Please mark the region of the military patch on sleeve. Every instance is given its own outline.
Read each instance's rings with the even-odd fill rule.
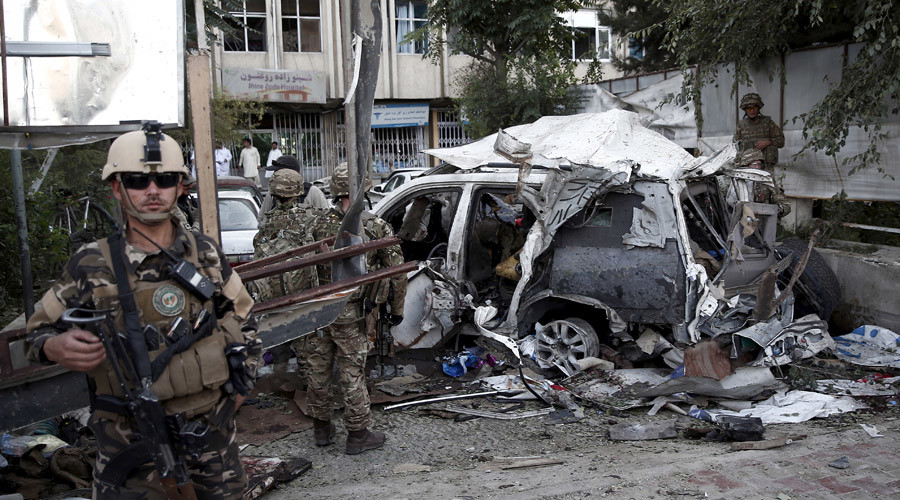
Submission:
[[[164,285],[155,291],[152,298],[153,307],[159,313],[164,316],[177,316],[184,310],[186,303],[186,299],[184,293],[180,288],[170,285]]]

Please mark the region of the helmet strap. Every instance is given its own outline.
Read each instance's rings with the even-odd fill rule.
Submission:
[[[116,174],[120,185],[123,191],[123,197],[125,201],[123,207],[126,214],[136,219],[143,224],[151,226],[162,224],[174,216],[174,212],[177,208],[177,203],[173,203],[172,207],[168,212],[160,213],[144,213],[137,210],[130,197],[127,190],[122,183],[121,174]]]

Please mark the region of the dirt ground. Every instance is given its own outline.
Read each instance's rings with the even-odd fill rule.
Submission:
[[[900,438],[900,411],[882,399],[871,398],[874,409],[796,424],[768,425],[765,438],[805,435],[787,446],[763,451],[730,451],[730,444],[686,439],[681,431],[675,439],[621,442],[608,440],[608,426],[621,422],[646,422],[676,419],[677,428],[708,426],[703,422],[664,410],[649,418],[647,408],[635,409],[615,417],[586,406],[584,420],[562,425],[545,416],[510,421],[481,418],[459,423],[427,412],[423,408],[443,408],[447,402],[386,412],[380,407],[373,408],[374,427],[388,434],[385,447],[352,457],[343,453],[346,432],[339,423],[337,443],[320,449],[312,444],[312,430],[294,432],[283,438],[245,449],[243,455],[301,457],[312,461],[313,468],[290,483],[284,483],[266,495],[265,499],[322,498],[540,498],[544,499],[607,498],[662,499],[693,498],[900,498],[900,456],[897,445]],[[532,458],[560,463],[528,468],[504,468]],[[509,404],[480,399],[465,402],[483,409],[497,409]],[[830,468],[827,463],[847,455],[851,466],[845,469]],[[872,438],[858,424],[874,424],[884,437]],[[542,409],[542,403],[528,401],[522,410]]]

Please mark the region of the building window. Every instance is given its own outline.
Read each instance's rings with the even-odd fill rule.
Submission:
[[[634,38],[633,36],[629,38],[628,52],[628,56],[635,59],[640,60],[644,59],[645,52],[645,48],[642,41]]]
[[[319,0],[281,0],[282,12],[283,48],[284,52],[321,52],[321,18]]]
[[[605,60],[610,60],[611,32],[610,28],[601,26],[593,26],[589,27],[581,26],[576,26],[574,29],[576,33],[576,38],[572,43],[572,54],[571,56],[573,60],[588,60],[592,59]]]
[[[396,1],[396,18],[398,53],[405,54],[424,54],[427,50],[427,41],[400,43],[407,34],[426,25],[427,21],[426,16],[427,6],[427,2],[405,1]]]
[[[242,0],[237,4],[242,4],[243,10],[230,12],[233,16],[243,22],[244,26],[236,25],[233,32],[226,35],[224,41],[224,50],[240,52],[266,52],[266,0]]]

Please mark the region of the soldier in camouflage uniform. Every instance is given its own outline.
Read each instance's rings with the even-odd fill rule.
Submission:
[[[769,196],[767,202],[778,204],[782,216],[790,211],[790,206],[786,202],[779,180],[775,174],[775,166],[778,161],[778,149],[784,147],[785,141],[783,132],[773,121],[770,117],[761,114],[760,110],[764,105],[758,93],[748,93],[742,97],[740,107],[746,114],[739,123],[733,138],[738,145],[738,152],[735,162],[739,167],[752,156],[757,156],[752,153],[753,149],[762,152],[764,161],[764,169],[770,173],[776,191]]]
[[[275,207],[268,211],[254,239],[254,258],[257,259],[281,253],[314,242],[311,230],[317,218],[323,211],[302,203],[300,198],[304,193],[303,181],[300,173],[290,169],[280,169],[273,174],[269,182],[269,191],[273,196]],[[307,267],[256,281],[261,285],[259,300],[265,300],[286,295],[318,286],[317,274],[314,267]]]
[[[257,259],[281,253],[313,242],[311,230],[316,218],[324,211],[303,203],[304,186],[301,174],[289,168],[280,168],[270,177],[267,198],[273,207],[264,214],[259,230],[254,238],[254,258]],[[248,290],[260,301],[280,297],[318,286],[317,272],[313,266],[299,269],[248,283]],[[291,347],[286,344],[273,347],[269,351],[273,358],[273,367],[276,378],[290,381],[294,376],[288,373],[288,362],[292,355]]]
[[[234,415],[256,372],[259,348],[248,350],[252,353],[241,362],[225,355],[226,346],[235,343],[254,345],[258,342],[251,312],[253,302],[236,273],[227,265],[221,248],[210,238],[183,229],[174,218],[176,198],[182,192],[181,178],[188,174],[178,145],[170,136],[149,130],[126,133],[113,142],[102,174],[122,206],[126,219],[124,238],[118,243],[111,243],[115,236],[84,245],[74,254],[27,324],[28,360],[38,363],[55,362],[68,369],[88,373],[92,393],[92,413],[89,424],[97,439],[98,451],[94,470],[93,497],[104,499],[135,499],[168,498],[168,494],[152,461],[143,462],[139,441],[133,439],[135,421],[122,400],[122,391],[102,344],[94,334],[61,322],[65,308],[109,309],[117,331],[125,331],[125,323],[111,251],[118,247],[142,326],[153,325],[161,332],[157,337],[146,337],[150,360],[166,351],[165,335],[179,317],[192,325],[201,317],[216,317],[204,336],[194,334],[186,349],[173,357],[151,387],[168,415],[181,414],[189,421],[199,421],[210,426],[205,443],[197,457],[184,457],[198,498],[241,498],[247,482],[238,454]],[[139,228],[152,241],[194,265],[214,286],[213,298],[204,300],[170,277],[169,264],[156,246],[134,231]],[[159,157],[144,152],[151,134],[157,136]],[[116,483],[111,478],[115,473],[125,478]]]
[[[176,205],[177,210],[173,210],[173,214],[179,223],[185,230],[192,231],[200,231],[200,214],[195,200],[190,197],[190,190],[195,182],[194,178],[189,174],[183,180],[183,192],[178,198]]]
[[[390,308],[387,319],[391,325],[400,324],[402,318],[406,288],[406,276],[397,276],[384,283],[377,283],[356,292],[333,324],[295,342],[294,347],[307,382],[307,398],[311,415],[314,419],[315,442],[319,447],[332,444],[336,428],[332,422],[333,366],[337,362],[339,381],[344,397],[344,424],[348,431],[346,454],[356,454],[380,447],[385,441],[384,433],[370,430],[370,402],[366,384],[365,365],[368,349],[368,338],[365,326],[365,301],[367,297],[373,306],[387,302]],[[350,202],[349,195],[349,176],[346,163],[342,163],[333,173],[331,181],[331,192],[336,204],[319,219],[313,230],[314,239],[319,240],[336,235]],[[399,245],[367,253],[366,258],[368,271],[403,263],[403,257]],[[393,232],[389,224],[370,213],[363,211],[364,240],[380,239],[392,236]],[[330,265],[318,267],[320,284],[332,282]]]

